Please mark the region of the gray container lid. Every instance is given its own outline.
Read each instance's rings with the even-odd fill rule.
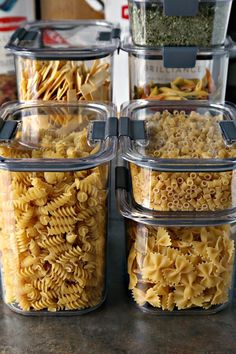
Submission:
[[[236,135],[236,107],[232,104],[227,104],[221,105],[198,101],[173,101],[135,100],[123,105],[121,111],[120,126],[119,130],[121,151],[121,157],[125,160],[135,164],[141,167],[163,172],[210,172],[231,171],[236,169],[236,155],[235,151]],[[184,118],[180,121],[176,120],[176,131],[185,135],[184,139],[188,146],[192,146],[192,151],[189,155],[182,152],[183,137],[179,140],[175,137],[175,143],[169,145],[169,136],[163,128],[167,124],[164,118],[166,111],[170,112],[169,120],[173,116],[174,112],[180,112]],[[196,140],[198,146],[198,141],[204,141],[204,147],[196,153],[196,146],[192,139],[192,126],[198,137]],[[204,130],[206,126],[210,126],[211,133],[205,142]],[[221,157],[219,153],[221,149],[226,152],[225,157]],[[180,152],[177,158],[174,151],[175,147]],[[170,152],[165,154],[166,148]]]
[[[229,56],[231,52],[235,47],[231,37],[227,37],[225,44],[221,46],[204,47],[188,46],[175,46],[153,47],[148,47],[138,46],[133,43],[131,37],[126,37],[121,44],[121,50],[129,53],[137,57],[145,59],[162,59],[165,67],[170,68],[191,68],[196,66],[196,60],[202,60],[209,59],[209,57],[220,56]]]
[[[82,60],[100,58],[110,55],[115,52],[119,46],[120,40],[120,28],[106,21],[84,20],[67,20],[65,21],[37,21],[27,23],[15,31],[6,46],[7,49],[11,50],[14,55],[33,58],[50,59],[75,59]]]
[[[89,169],[102,164],[107,163],[114,158],[116,152],[117,138],[117,127],[116,108],[113,104],[108,105],[92,102],[71,103],[57,102],[32,101],[28,102],[11,102],[2,106],[0,110],[0,169],[14,171],[76,171]],[[67,150],[62,154],[58,152],[58,145]],[[73,148],[74,153],[72,155],[67,149]]]

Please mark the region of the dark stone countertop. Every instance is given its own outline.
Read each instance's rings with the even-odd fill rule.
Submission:
[[[14,313],[0,301],[0,354],[18,354],[43,353],[68,354],[72,353],[85,354],[166,354],[236,354],[236,301],[234,297],[234,304],[221,312],[208,316],[154,316],[143,313],[128,301],[124,278],[124,232],[122,220],[115,212],[113,207],[110,225],[109,240],[108,279],[108,295],[107,300],[101,308],[86,315],[71,317],[27,317]]]

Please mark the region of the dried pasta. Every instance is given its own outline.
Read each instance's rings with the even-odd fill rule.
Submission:
[[[18,58],[19,86],[19,99],[27,101],[28,100],[59,100],[71,102],[83,100],[92,101],[111,101],[110,65],[102,60],[98,59],[90,62],[90,67],[87,67],[85,62],[81,61],[49,60],[46,61],[27,58]]]
[[[229,295],[233,273],[234,257],[234,242],[231,238],[229,225],[206,227],[170,227],[166,228],[153,226],[149,226],[131,221],[129,221],[128,229],[129,247],[128,262],[129,288],[136,303],[142,306],[171,311],[176,310],[182,310],[192,308],[201,308],[205,309],[226,303],[229,299]]]
[[[177,77],[174,81],[170,82],[170,84],[162,84],[154,83],[153,81],[143,87],[134,87],[133,99],[143,99],[166,100],[208,100],[211,95],[215,93],[216,89],[211,74],[207,68],[206,73],[202,79],[185,79],[181,77]]]
[[[227,209],[232,207],[235,203],[234,183],[235,175],[233,171],[225,172],[160,172],[146,168],[144,168],[132,163],[130,166],[131,170],[132,184],[134,197],[136,202],[144,207],[155,210],[166,211],[211,211]],[[137,144],[134,147],[141,153],[154,158],[179,159],[208,159],[213,158],[224,159],[236,156],[236,148],[233,146],[229,147],[225,145],[218,123],[219,121],[223,119],[221,115],[217,116],[211,116],[210,113],[204,115],[194,112],[187,114],[181,111],[168,112],[168,110],[148,117],[146,126],[149,143],[147,147],[142,147]]]
[[[104,286],[105,263],[107,192],[108,165],[104,164],[84,171],[60,172],[22,172],[0,171],[0,182],[2,187],[0,193],[1,216],[0,247],[4,295],[5,302],[24,311],[32,311],[45,310],[51,311],[70,310],[80,310],[96,306],[101,303],[104,295]],[[80,131],[67,131],[68,120],[62,117],[59,124],[59,117],[46,116],[46,129],[40,130],[37,138],[39,148],[30,148],[22,144],[22,132],[18,134],[14,142],[0,147],[0,155],[11,158],[27,156],[27,158],[39,157],[70,158],[73,149],[73,157],[88,156],[94,151],[94,146],[90,146],[86,143],[87,131],[81,122]],[[55,129],[50,130],[50,125],[58,128],[59,134],[55,134]],[[83,193],[84,198],[78,198],[79,193]],[[58,144],[64,149],[57,150]],[[73,118],[78,122],[78,116]],[[96,204],[93,198],[96,194]]]

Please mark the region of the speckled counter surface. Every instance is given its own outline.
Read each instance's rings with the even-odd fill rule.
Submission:
[[[236,353],[236,297],[233,306],[217,314],[209,316],[186,316],[158,317],[145,314],[140,311],[128,300],[124,283],[124,232],[121,218],[112,210],[112,217],[110,222],[108,272],[108,295],[107,300],[101,308],[87,315],[75,317],[25,317],[12,312],[0,301],[0,354],[7,354],[49,353],[62,354],[76,353],[81,354],[166,354],[223,354]]]

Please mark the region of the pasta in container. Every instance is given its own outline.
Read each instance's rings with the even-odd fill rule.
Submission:
[[[233,294],[233,280],[235,261],[235,215],[229,220],[226,215],[220,219],[210,217],[205,219],[193,214],[188,218],[182,214],[178,214],[173,217],[162,217],[160,213],[140,211],[133,202],[132,197],[126,185],[118,181],[117,197],[121,214],[125,217],[127,248],[127,277],[129,293],[135,304],[144,312],[159,315],[175,315],[182,314],[193,315],[212,314],[224,309],[231,302]],[[119,180],[121,170],[117,175]]]
[[[122,158],[128,161],[131,178],[132,192],[135,202],[143,208],[164,212],[204,212],[221,213],[227,211],[234,211],[236,206],[235,191],[236,186],[235,173],[235,166],[236,150],[234,138],[236,138],[234,125],[235,109],[234,105],[217,105],[202,103],[183,103],[144,101],[140,100],[124,106],[121,115],[124,122],[128,119],[134,126],[140,123],[139,135],[127,136],[125,131],[121,133]]]
[[[84,100],[89,101],[112,101],[113,89],[113,55],[119,45],[119,29],[114,27],[112,24],[105,21],[88,21],[82,20],[74,21],[40,21],[26,24],[25,26],[17,30],[13,35],[7,46],[15,56],[15,62],[17,78],[18,95],[20,100],[28,101],[31,100],[54,100],[72,102]]]
[[[106,264],[107,210],[109,187],[109,161],[114,157],[117,137],[111,134],[103,139],[96,136],[96,124],[108,125],[109,117],[114,117],[116,112],[113,106],[84,103],[77,104],[32,102],[33,103],[13,103],[6,106],[1,110],[2,123],[0,133],[0,179],[2,188],[0,194],[1,228],[0,246],[3,296],[5,303],[13,310],[22,314],[59,313],[82,314],[97,308],[104,301],[106,294]],[[111,120],[116,126],[116,118]]]
[[[180,100],[184,101],[191,100],[201,100],[219,103],[224,102],[225,98],[226,85],[225,78],[227,76],[229,55],[229,49],[233,43],[228,39],[224,46],[220,47],[162,47],[148,48],[135,46],[128,37],[121,44],[121,49],[128,53],[129,61],[129,82],[130,100],[137,99],[168,100]]]

